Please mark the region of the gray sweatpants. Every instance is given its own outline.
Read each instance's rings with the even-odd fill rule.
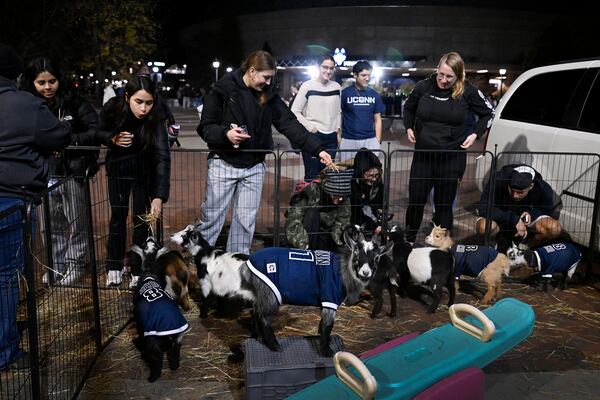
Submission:
[[[88,231],[89,221],[87,211],[85,188],[86,182],[72,178],[64,182],[49,193],[49,201],[51,228],[51,235],[54,266],[59,272],[64,273],[70,268],[84,268],[88,246]],[[45,238],[45,227],[44,218],[46,217],[42,211],[41,238]]]
[[[202,217],[201,234],[210,245],[214,246],[223,226],[228,209],[233,198],[233,214],[226,248],[226,252],[238,252],[248,254],[255,229],[256,217],[260,202],[266,166],[264,162],[249,168],[236,168],[219,158],[208,159],[208,163],[205,200],[201,207],[202,211]]]

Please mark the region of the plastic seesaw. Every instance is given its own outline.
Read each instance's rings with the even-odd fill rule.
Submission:
[[[450,307],[449,314],[452,322],[426,332],[397,346],[374,355],[362,361],[350,353],[338,352],[334,357],[336,376],[330,376],[288,398],[293,400],[306,399],[411,399],[438,382],[468,368],[482,368],[527,338],[532,332],[535,321],[535,314],[531,306],[512,298],[505,298],[483,312],[472,306],[465,304],[456,304]]]

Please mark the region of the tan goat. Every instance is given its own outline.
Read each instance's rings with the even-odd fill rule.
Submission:
[[[497,300],[501,292],[502,274],[508,276],[510,271],[510,263],[508,257],[489,246],[467,245],[459,244],[455,245],[449,234],[448,230],[434,224],[432,231],[426,238],[426,242],[430,245],[445,250],[449,250],[453,255],[455,259],[455,275],[457,279],[462,275],[477,277],[487,285],[487,290],[481,302],[483,304],[487,304],[492,300]]]

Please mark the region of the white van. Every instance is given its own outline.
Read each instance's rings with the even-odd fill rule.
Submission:
[[[495,117],[484,148],[492,153],[514,152],[600,153],[600,59],[592,60],[564,63],[531,69],[519,76],[502,98],[497,108]],[[540,172],[546,181],[551,184],[564,203],[560,217],[561,223],[579,244],[588,245],[590,240],[593,203],[595,197],[599,163],[599,157],[507,154],[500,157],[498,167],[513,163],[526,162]],[[596,226],[596,244],[600,237]]]

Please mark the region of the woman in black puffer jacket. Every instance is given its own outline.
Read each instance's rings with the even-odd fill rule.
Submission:
[[[418,82],[405,103],[403,119],[409,141],[415,144],[415,150],[430,150],[415,152],[410,170],[409,193],[409,203],[406,214],[407,241],[414,242],[422,221],[424,206],[433,188],[435,209],[433,219],[435,223],[451,230],[453,223],[452,205],[466,166],[466,150],[489,129],[493,115],[493,108],[478,89],[466,82],[464,62],[458,53],[452,52],[442,56],[437,67],[438,71],[429,78]],[[468,129],[471,111],[480,118],[474,130]],[[439,150],[457,150],[454,152],[444,152]]]
[[[149,235],[149,227],[142,217],[148,213],[160,215],[163,204],[168,201],[170,186],[170,155],[166,129],[157,108],[158,95],[154,82],[146,76],[135,76],[127,83],[123,97],[113,98],[106,103],[101,112],[99,137],[104,144],[108,146],[108,153],[106,159],[111,216],[107,249],[107,285],[120,285],[122,281],[123,268],[123,259],[126,247],[126,225],[129,208],[129,197],[133,194],[133,243],[141,247]],[[135,287],[141,271],[141,259],[131,263],[131,277],[130,287]]]

